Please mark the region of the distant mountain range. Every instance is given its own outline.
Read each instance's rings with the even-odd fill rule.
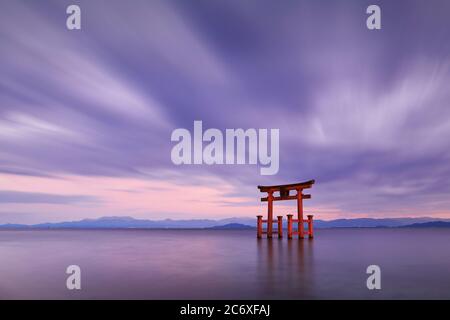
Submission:
[[[413,228],[450,228],[450,222],[446,221],[432,221],[430,222],[420,223],[416,223],[406,226],[402,226],[402,228],[406,227]]]
[[[210,227],[207,229],[224,230],[228,230],[232,229],[234,230],[238,229],[241,230],[250,229],[254,229],[256,228],[248,225],[237,223],[228,223],[228,224],[216,226]]]
[[[97,219],[85,219],[78,221],[74,221],[51,223],[44,223],[31,225],[19,224],[8,224],[0,225],[0,229],[91,229],[130,228],[157,229],[188,229],[209,228],[237,224],[243,225],[251,228],[256,225],[256,218],[230,218],[217,220],[207,219],[173,220],[172,219],[158,220],[137,219],[130,217],[102,217]]]
[[[208,219],[172,220],[173,219],[157,220],[136,219],[131,217],[103,217],[96,219],[86,219],[78,221],[74,221],[51,223],[44,223],[31,225],[19,224],[8,224],[0,225],[0,229],[126,229],[130,228],[151,229],[250,229],[256,227],[256,218],[229,218],[216,220]],[[437,227],[450,227],[450,219],[440,219],[424,217],[422,218],[385,218],[381,219],[371,218],[345,219],[340,219],[327,221],[321,220],[315,220],[314,223],[315,228],[362,228],[410,227],[414,228]]]
[[[342,219],[326,221],[318,220],[313,222],[316,228],[343,228],[348,227],[365,228],[388,227],[408,227],[412,226],[416,227],[419,225],[427,223],[433,223],[437,222],[450,223],[450,219],[446,219],[425,217],[418,218],[379,218],[381,219],[373,218]]]

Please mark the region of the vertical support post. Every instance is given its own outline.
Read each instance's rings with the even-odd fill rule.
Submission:
[[[287,229],[288,235],[288,239],[292,239],[292,219],[293,215],[292,214],[288,214],[287,216],[288,220],[288,225]]]
[[[304,238],[304,230],[303,211],[303,202],[302,195],[303,197],[302,190],[303,189],[297,189],[297,204],[298,222],[298,226],[299,238],[302,239]]]
[[[257,218],[257,238],[262,238],[262,215],[258,215]]]
[[[308,228],[309,238],[313,238],[313,215],[307,215],[308,219]]]
[[[282,238],[283,234],[282,236],[282,218],[284,217],[280,216],[277,216],[278,222],[278,238]]]
[[[268,192],[268,210],[267,229],[267,236],[268,238],[272,238],[273,226],[273,191],[271,190],[269,191]]]

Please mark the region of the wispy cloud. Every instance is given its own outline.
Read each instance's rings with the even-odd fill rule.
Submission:
[[[10,191],[0,190],[0,203],[35,203],[58,204],[72,204],[87,203],[98,202],[99,200],[94,197],[90,196],[82,195],[63,195],[43,193],[20,192],[14,191]]]
[[[302,0],[284,3],[277,1],[205,1],[193,5],[185,1],[79,1],[83,13],[82,31],[66,31],[64,2],[56,1],[37,2],[4,0],[0,14],[0,158],[1,188],[14,194],[3,194],[3,212],[35,212],[38,217],[84,217],[109,213],[146,217],[183,216],[251,216],[262,210],[256,188],[258,184],[284,183],[313,178],[317,180],[309,206],[323,217],[411,215],[450,215],[450,204],[447,200],[450,189],[450,116],[448,84],[450,80],[449,1],[381,1],[384,27],[379,32],[365,29],[365,2],[357,1],[326,3]],[[194,120],[202,120],[205,127],[226,128],[280,128],[280,170],[278,176],[262,178],[252,166],[205,166],[175,167],[170,160],[170,132],[177,127],[191,128]],[[79,192],[102,202],[82,203]],[[37,189],[32,184],[42,182]],[[23,200],[12,204],[11,199]]]

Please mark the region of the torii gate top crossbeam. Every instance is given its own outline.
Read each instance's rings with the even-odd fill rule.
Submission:
[[[290,190],[301,189],[311,188],[312,186],[315,182],[315,180],[310,180],[308,181],[291,184],[280,185],[266,186],[258,186],[258,188],[261,192],[278,191]]]
[[[279,196],[271,198],[276,201],[283,200],[292,200],[297,199],[298,195],[290,195],[290,190],[298,190],[298,194],[300,194],[302,199],[309,199],[312,197],[307,194],[305,195],[300,192],[304,189],[311,188],[315,181],[316,180],[310,180],[308,181],[291,184],[280,185],[266,186],[258,186],[259,192],[266,192],[272,194],[275,192],[279,192]],[[265,198],[261,198],[261,201],[268,201],[268,197],[263,197]]]

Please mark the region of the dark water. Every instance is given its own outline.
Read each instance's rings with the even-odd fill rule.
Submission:
[[[450,299],[450,230],[429,229],[425,230],[401,229],[335,229],[331,230],[317,230],[315,240],[256,240],[254,231],[136,230],[14,231],[0,231],[0,298],[74,299],[89,298],[185,299],[337,299],[386,298],[390,299],[425,298]],[[73,264],[80,265],[82,274],[81,281],[82,289],[70,291],[66,288],[66,267]],[[380,265],[382,274],[381,281],[382,289],[369,291],[366,286],[366,267],[373,264]]]

